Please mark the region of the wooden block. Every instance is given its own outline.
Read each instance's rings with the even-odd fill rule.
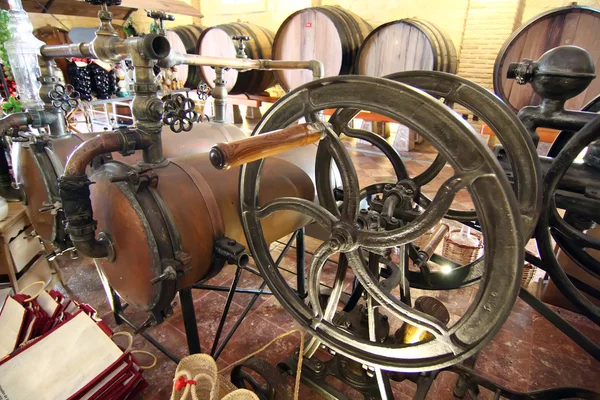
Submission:
[[[8,243],[20,233],[29,224],[25,213],[25,209],[23,205],[19,203],[8,203],[9,211],[8,216],[4,220],[0,222],[0,235],[3,237],[4,243]]]

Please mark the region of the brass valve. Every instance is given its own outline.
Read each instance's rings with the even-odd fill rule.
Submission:
[[[236,58],[248,58],[248,57],[245,51],[246,46],[244,42],[250,40],[250,36],[233,36],[231,40],[238,41],[237,51]]]

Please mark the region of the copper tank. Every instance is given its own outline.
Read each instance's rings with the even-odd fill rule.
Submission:
[[[24,203],[28,217],[38,235],[48,244],[53,243],[59,245],[64,239],[64,235],[60,213],[50,208],[50,205],[60,200],[56,181],[62,175],[67,158],[75,148],[84,141],[101,133],[91,133],[89,134],[74,134],[67,137],[49,139],[46,145],[40,141],[36,144],[17,142],[13,145],[12,158],[15,169],[15,179],[18,185],[23,188],[25,195]],[[240,129],[232,125],[211,123],[196,124],[190,132],[174,133],[166,126],[163,130],[162,135],[164,156],[169,158],[204,152],[208,151],[215,143],[225,142],[242,138],[246,136]],[[123,159],[130,163],[134,163],[141,159],[141,152],[137,152],[132,156],[125,158],[118,154],[113,155],[115,159]]]
[[[238,184],[240,168],[223,171],[214,170],[207,153],[174,158],[167,166],[139,174],[139,180],[124,182],[110,182],[126,175],[135,168],[119,161],[111,161],[98,168],[90,178],[95,184],[90,187],[94,216],[98,223],[97,232],[105,232],[112,238],[116,256],[113,262],[97,260],[113,288],[132,306],[156,313],[169,306],[177,290],[195,283],[210,273],[216,274],[213,249],[215,239],[224,236],[246,245],[246,241],[240,221]],[[261,177],[261,204],[282,196],[291,196],[314,199],[314,188],[311,178],[299,167],[281,159],[269,158],[265,163]],[[263,220],[262,226],[266,241],[271,242],[296,230],[310,221],[306,216],[293,212],[279,212]],[[160,276],[179,257],[179,270],[183,272],[176,281],[166,280],[153,284],[152,280]]]

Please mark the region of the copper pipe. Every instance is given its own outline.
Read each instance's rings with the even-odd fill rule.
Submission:
[[[48,45],[42,46],[40,50],[42,57],[51,59],[54,58],[68,58],[72,57],[89,58],[96,58],[106,62],[117,62],[126,58],[133,54],[140,54],[146,59],[151,60],[166,57],[170,51],[170,46],[168,40],[164,37],[154,34],[150,34],[143,37],[139,37],[124,39],[117,36],[97,36],[92,42],[86,43],[80,43],[65,45]]]
[[[323,78],[324,72],[324,66],[320,61],[316,60],[303,61],[289,60],[251,59],[205,56],[190,54],[186,54],[175,52],[171,52],[168,57],[159,60],[158,65],[164,68],[167,68],[182,64],[200,66],[232,68],[240,70],[247,70],[251,69],[262,70],[301,69],[311,70],[313,73],[313,78],[318,79]]]
[[[73,44],[53,45],[48,45],[42,46],[40,50],[42,57],[50,59],[55,58],[69,58],[73,57],[82,58],[96,58],[95,54],[92,47],[90,43],[77,43]]]
[[[18,127],[27,125],[33,122],[30,114],[26,112],[19,113],[14,113],[0,119],[0,135],[4,135],[7,130],[13,127]]]
[[[306,123],[227,143],[219,143],[212,148],[209,154],[212,165],[217,169],[227,169],[271,156],[279,154],[292,149],[308,145],[319,141],[325,129],[324,125],[320,123]]]
[[[92,161],[95,157],[112,152],[121,150],[124,146],[122,135],[119,133],[112,132],[110,133],[104,133],[93,138],[79,145],[73,152],[66,165],[65,169],[64,176],[80,176],[85,175],[86,168]]]
[[[95,157],[115,151],[125,151],[148,148],[154,141],[147,135],[136,130],[132,130],[124,132],[119,131],[101,134],[81,144],[74,150],[65,167],[65,171],[58,184],[65,217],[65,232],[69,234],[75,248],[85,256],[93,258],[104,258],[112,262],[115,258],[115,253],[111,238],[106,234],[101,232],[96,239],[97,220],[94,220],[89,187],[91,183],[86,175],[86,168]]]

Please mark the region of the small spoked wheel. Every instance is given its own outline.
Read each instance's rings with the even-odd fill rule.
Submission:
[[[584,261],[581,265],[589,274],[596,277],[600,275],[600,264],[582,249],[586,248],[600,250],[600,239],[585,234],[582,229],[577,229],[559,215],[556,205],[555,196],[559,182],[577,157],[591,142],[600,138],[600,116],[598,116],[578,132],[567,142],[554,159],[553,164],[544,178],[544,193],[543,210],[536,231],[536,239],[543,265],[557,287],[582,313],[597,324],[600,324],[600,307],[581,294],[561,267],[555,255],[552,238],[567,254],[571,253],[578,262]]]
[[[533,143],[525,128],[509,107],[486,89],[472,82],[452,74],[434,71],[409,71],[390,75],[386,78],[418,88],[437,98],[442,98],[448,104],[457,104],[470,111],[491,128],[502,144],[502,157],[507,157],[511,164],[514,190],[518,200],[523,230],[523,238],[526,242],[532,235],[540,213],[542,194],[541,188],[540,163]],[[336,111],[329,120],[336,132],[369,142],[383,153],[393,166],[397,181],[378,183],[361,188],[361,198],[382,194],[386,186],[394,186],[401,180],[410,180],[413,187],[420,192],[414,203],[426,209],[432,201],[424,194],[421,188],[431,182],[442,170],[447,161],[440,153],[425,171],[414,177],[410,177],[397,151],[384,139],[375,133],[360,129],[352,129],[348,123],[359,113],[358,109],[343,108]],[[426,277],[418,271],[408,271],[409,280],[412,287],[423,289],[451,289],[472,284],[480,280],[483,267],[482,259],[463,265],[453,265],[451,275],[440,271],[431,271]],[[337,207],[329,177],[323,174],[317,174],[317,182],[320,204],[336,215]],[[474,224],[478,218],[474,211],[464,211],[450,208],[444,218]],[[331,158],[325,146],[321,145],[317,154],[316,171],[326,171],[330,169]],[[409,253],[416,256],[417,250],[409,243]],[[452,260],[444,260],[444,264],[450,264]]]
[[[248,243],[256,262],[272,291],[296,320],[313,334],[313,340],[308,347],[309,352],[320,343],[350,358],[374,367],[379,377],[381,370],[411,372],[439,369],[459,362],[472,355],[488,343],[508,316],[517,297],[523,264],[523,240],[519,206],[510,183],[492,154],[478,138],[474,130],[449,109],[433,97],[403,84],[380,78],[351,76],[329,78],[309,83],[289,93],[269,110],[254,131],[254,135],[284,127],[302,118],[317,122],[320,110],[344,108],[371,111],[395,120],[424,136],[453,168],[455,174],[444,182],[430,203],[420,215],[404,225],[387,230],[358,224],[361,193],[355,168],[345,147],[339,138],[339,126],[327,124],[319,146],[326,150],[340,172],[343,188],[343,201],[339,212],[335,213],[316,203],[293,197],[278,198],[265,204],[259,204],[259,178],[263,160],[244,165],[241,172],[240,189],[242,220]],[[429,315],[400,302],[368,267],[362,252],[380,253],[413,241],[435,226],[447,213],[457,192],[465,188],[470,192],[484,237],[486,258],[482,261],[482,278],[475,300],[460,320],[450,327]],[[303,301],[287,283],[275,265],[262,232],[261,219],[283,210],[295,211],[309,216],[329,233],[329,237],[314,253],[307,274],[308,302]],[[335,322],[345,276],[351,270],[365,290],[369,330],[368,338],[353,335],[346,327]],[[427,331],[432,339],[411,345],[383,343],[377,339],[374,326],[377,311],[384,311],[392,317]],[[338,263],[335,282],[325,304],[321,303],[320,279],[325,262],[336,253],[342,253],[347,261]],[[329,170],[316,169],[316,175],[329,175]],[[418,201],[417,192],[404,191],[414,197],[412,201]],[[319,198],[323,196],[321,184],[316,186]]]

